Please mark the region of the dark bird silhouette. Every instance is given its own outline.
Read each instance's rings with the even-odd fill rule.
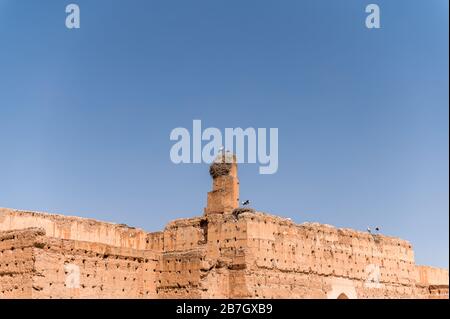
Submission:
[[[250,204],[250,201],[248,200],[246,200],[241,203],[243,204],[241,205],[246,206]]]

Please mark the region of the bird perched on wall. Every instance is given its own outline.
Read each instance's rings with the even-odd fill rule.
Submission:
[[[246,206],[250,204],[250,201],[248,200],[246,200],[241,203],[243,204],[241,205]]]
[[[369,233],[371,233],[371,231],[370,227],[367,227],[368,234]]]

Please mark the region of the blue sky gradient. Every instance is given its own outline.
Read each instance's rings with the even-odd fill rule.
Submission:
[[[153,231],[161,229],[169,220],[202,214],[211,182],[206,164],[175,165],[170,160],[170,131],[177,127],[192,128],[192,119],[201,119],[204,127],[279,128],[279,171],[273,175],[258,175],[258,164],[240,165],[241,198],[250,200],[258,210],[289,217],[298,222],[314,221],[361,230],[379,225],[383,233],[407,239],[414,245],[417,263],[449,267],[449,147],[448,0],[375,1],[381,8],[381,30],[368,30],[365,26],[365,7],[371,1],[226,0],[131,0],[72,0],[81,8],[81,30],[65,29],[65,7],[70,1],[0,0],[0,206],[61,213],[123,223]]]

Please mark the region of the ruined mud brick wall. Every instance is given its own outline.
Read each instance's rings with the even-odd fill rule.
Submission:
[[[53,238],[49,237],[42,237],[34,250],[35,268],[38,273],[33,277],[33,298],[145,298],[143,297],[154,298],[156,275],[154,271],[157,261],[157,257],[149,251],[138,251],[128,248],[118,248],[102,244]]]
[[[415,266],[417,267],[418,275],[418,281],[420,284],[439,285],[447,280],[448,280],[448,271],[444,269],[427,266]]]
[[[0,298],[30,298],[32,291],[32,280],[34,271],[33,252],[33,248],[36,236],[42,235],[42,230],[20,230],[18,231],[10,231],[0,232]]]
[[[23,229],[33,227],[43,228],[47,236],[51,237],[74,240],[101,243],[119,247],[138,249],[146,249],[149,243],[147,241],[148,233],[140,229],[129,227],[125,225],[102,222],[96,220],[77,217],[26,211],[15,210],[0,208],[0,230]]]
[[[224,163],[215,161],[210,171],[213,181],[212,191],[208,193],[207,204],[203,216],[172,221],[160,232],[148,233],[141,229],[89,219],[0,208],[0,298],[393,298],[448,298],[449,276],[446,269],[415,265],[412,244],[401,239],[314,223],[295,224],[291,220],[239,207],[239,185],[235,156],[226,166],[214,165]]]
[[[158,249],[162,249],[162,233],[148,234],[140,230],[119,225],[57,215],[2,209],[0,213],[0,250],[0,298],[156,298],[157,266],[159,258]],[[31,225],[35,225],[42,228],[26,228]],[[104,243],[114,243],[116,246]]]
[[[186,241],[195,248],[187,255],[185,250],[163,254],[163,284],[159,286],[160,297],[169,298],[185,297],[250,298],[430,298],[442,297],[448,298],[448,274],[446,270],[414,265],[414,252],[409,242],[400,239],[354,231],[349,229],[338,229],[328,225],[308,224],[297,225],[286,219],[261,213],[243,213],[237,217],[230,214],[216,214],[203,219],[198,218],[194,224],[192,219],[187,223],[181,220],[169,226],[172,238],[184,242],[186,238],[199,238],[200,245],[196,247],[192,240]],[[198,226],[202,222],[207,231]]]
[[[120,225],[99,223],[100,229],[109,228],[102,240],[106,242],[122,242],[124,247],[84,240],[72,240],[70,233],[58,231],[62,219],[53,215],[23,212],[3,209],[0,215],[0,227],[5,230],[8,225],[30,225],[29,217],[37,218],[36,224],[45,225],[57,235],[63,234],[66,238],[49,237],[44,228],[0,231],[0,298],[254,298],[339,298],[448,298],[448,271],[441,269],[415,265],[413,250],[407,241],[319,224],[295,224],[287,219],[262,213],[220,214],[176,220],[168,224],[163,232],[143,233],[139,243],[144,249],[135,249],[139,242],[127,240],[142,231]],[[78,219],[68,217],[62,224],[79,223]],[[55,224],[47,223],[42,219],[48,219]]]
[[[411,243],[401,239],[318,224],[305,224],[297,225],[288,219],[256,212],[238,212],[239,188],[236,160],[234,156],[228,167],[217,169],[218,160],[211,166],[210,173],[213,178],[213,189],[208,195],[204,218],[177,221],[168,225],[164,233],[170,234],[170,244],[164,246],[160,283],[157,289],[160,297],[169,298],[185,297],[262,298],[438,298],[448,298],[448,270],[416,266]]]
[[[162,298],[227,298],[243,296],[244,275],[242,271],[245,267],[245,253],[247,241],[245,231],[245,222],[236,220],[231,214],[226,215],[212,214],[211,216],[177,221],[170,223],[165,230],[165,245],[158,271],[160,277],[157,287],[157,295]]]
[[[138,251],[128,248],[118,248],[100,244],[47,237],[43,229],[27,229],[18,231],[0,232],[1,253],[0,264],[0,298],[155,298],[156,271],[157,256],[149,251]]]
[[[246,282],[249,297],[282,298],[292,296],[300,298],[337,298],[341,293],[350,298],[402,298],[422,294],[420,287],[416,287],[417,273],[412,247],[408,242],[400,239],[360,232],[348,229],[338,229],[331,226],[316,224],[306,224],[296,225],[289,220],[264,214],[257,213],[240,216],[247,220],[248,247],[247,256]],[[448,285],[448,272],[446,279]]]
[[[200,288],[200,275],[202,263],[205,257],[205,253],[203,248],[207,229],[205,229],[201,218],[175,220],[167,225],[163,233],[163,247],[157,267],[158,280],[156,287],[156,293],[159,298],[166,298],[170,297],[177,298],[186,298],[190,297],[197,298],[201,297]]]
[[[417,272],[417,286],[421,288],[425,293],[421,296],[424,298],[449,298],[449,274],[447,270],[439,268],[427,266],[416,266]]]

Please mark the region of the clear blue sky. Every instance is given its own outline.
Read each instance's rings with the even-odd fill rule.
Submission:
[[[256,209],[292,218],[298,223],[312,221],[364,230],[369,226],[380,225],[384,234],[402,237],[414,243],[417,263],[449,267],[449,147],[448,0],[398,1],[198,0],[68,1],[0,0],[0,206],[70,214],[137,226],[150,231],[160,230],[169,220],[202,214],[211,182],[206,164],[175,165],[169,160],[170,130],[179,126],[191,128],[193,119],[201,119],[205,127],[279,127],[279,171],[274,175],[258,175],[258,165],[240,165],[241,198],[251,200]],[[381,6],[381,30],[365,29],[365,6],[373,1]],[[81,30],[65,29],[65,6],[71,2],[79,4],[81,11]]]

